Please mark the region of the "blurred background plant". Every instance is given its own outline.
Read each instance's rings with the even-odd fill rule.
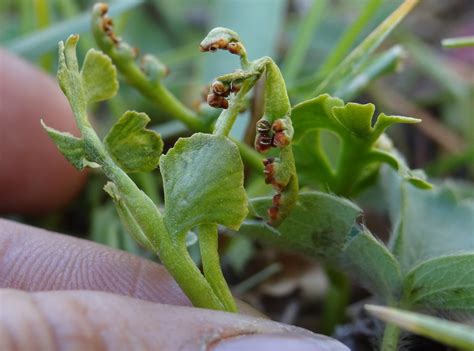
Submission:
[[[441,39],[473,34],[474,4],[469,0],[425,0],[380,44],[362,42],[403,1],[363,0],[346,1],[310,0],[227,0],[223,1],[184,0],[111,1],[109,14],[114,20],[115,32],[142,52],[156,55],[171,71],[163,81],[168,89],[193,111],[212,120],[216,111],[202,107],[202,90],[216,77],[237,68],[238,60],[219,52],[211,56],[199,54],[198,44],[211,27],[224,26],[237,31],[245,44],[250,57],[271,56],[281,67],[293,104],[326,92],[348,101],[373,102],[382,113],[419,117],[424,121],[415,127],[395,126],[388,133],[412,168],[423,168],[434,182],[449,178],[448,188],[461,200],[474,197],[474,48],[442,48]],[[274,319],[334,335],[355,348],[366,349],[377,335],[376,324],[363,312],[362,305],[370,296],[356,280],[348,280],[334,268],[296,253],[263,246],[244,236],[221,236],[220,247],[225,274],[236,295],[254,305]],[[55,75],[57,42],[74,33],[82,34],[77,54],[81,60],[88,49],[97,46],[90,30],[92,1],[54,0],[5,0],[0,3],[0,45]],[[110,202],[101,188],[105,182],[103,176],[91,172],[86,187],[72,204],[60,211],[40,217],[9,214],[12,218],[38,226],[79,236],[88,235],[90,239],[116,248],[151,257],[126,235]],[[94,106],[93,113],[99,133],[103,135],[126,109],[146,112],[152,119],[153,129],[159,131],[169,148],[179,136],[190,135],[191,131],[182,123],[174,119],[127,84],[121,84],[119,94],[111,100]],[[380,194],[386,184],[379,183],[353,198],[364,210],[364,224],[384,241],[388,239],[393,211]],[[261,114],[261,88],[257,87],[248,111],[241,114],[232,131],[233,136],[245,143],[252,144],[254,124]],[[151,174],[134,174],[134,180],[157,203],[162,202],[161,177]],[[324,144],[328,154],[337,154],[338,143],[330,134],[323,134]],[[253,195],[269,194],[259,181],[250,181],[247,190]],[[200,259],[193,234],[189,234],[189,249],[196,261]],[[339,64],[356,55],[356,66],[340,71]],[[423,339],[415,339],[426,349],[442,348]],[[336,301],[339,311],[328,309],[331,301]],[[352,51],[360,45],[359,57]]]

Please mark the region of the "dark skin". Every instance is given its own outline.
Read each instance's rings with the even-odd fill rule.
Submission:
[[[87,241],[0,219],[0,350],[235,350],[346,350],[340,344],[302,329],[270,321],[246,305],[240,303],[241,314],[233,314],[190,307],[189,301],[163,267],[150,261]],[[84,184],[86,174],[75,171],[62,157],[40,127],[39,118],[44,117],[47,124],[58,129],[75,132],[74,120],[66,100],[54,80],[27,63],[0,49],[0,147],[1,157],[0,188],[0,213],[42,214],[58,210],[72,200]]]

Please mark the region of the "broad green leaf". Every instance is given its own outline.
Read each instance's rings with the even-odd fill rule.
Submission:
[[[378,318],[386,322],[397,325],[401,328],[416,334],[421,335],[440,342],[444,344],[465,350],[474,350],[474,328],[462,324],[441,319],[426,315],[406,311],[398,309],[372,305],[366,305],[365,307],[368,312]]]
[[[417,265],[427,260],[441,256],[451,255],[465,252],[474,251],[474,201],[467,199],[459,202],[452,190],[441,186],[430,191],[422,191],[402,181],[399,187],[395,185],[394,192],[401,192],[400,199],[393,204],[391,208],[392,212],[391,217],[399,222],[391,240],[392,251],[400,262],[403,271],[407,272]],[[397,210],[400,213],[392,213]]]
[[[245,234],[250,235],[258,239],[286,249],[299,251],[312,256],[323,257],[336,260],[349,237],[349,233],[361,211],[356,205],[345,199],[329,194],[317,192],[300,193],[297,204],[288,217],[282,222],[277,231],[260,221],[247,220],[243,224],[239,232]],[[250,200],[252,215],[262,218],[267,220],[267,210],[271,205],[272,197],[263,197]]]
[[[445,309],[466,310],[474,312],[474,252],[463,254],[438,257],[424,262],[417,266],[408,273],[405,279],[405,300],[411,304],[421,306]]]
[[[301,137],[306,133],[312,130],[319,129],[327,129],[335,132],[342,127],[337,119],[332,114],[333,107],[338,106],[342,106],[344,105],[343,101],[337,98],[334,98],[327,94],[324,94],[296,105],[292,110],[292,121],[294,129],[294,141],[298,142]]]
[[[384,299],[392,299],[398,297],[400,291],[402,286],[402,279],[399,264],[383,243],[379,241],[366,229],[356,234],[346,245],[342,253],[341,258],[343,264],[349,271],[353,272],[366,287],[373,293]]]
[[[79,40],[79,35],[70,35],[65,43],[59,42],[59,63],[57,75],[58,81],[62,90],[68,99],[72,108],[79,125],[84,124],[87,117],[86,113],[87,105],[92,102],[104,100],[113,97],[116,93],[118,89],[118,82],[116,76],[116,70],[111,61],[106,55],[93,49],[89,50],[84,61],[81,71],[79,71],[79,65],[76,54],[76,47]]]
[[[178,235],[200,224],[212,223],[221,224],[235,230],[239,228],[247,213],[247,199],[243,184],[243,166],[237,146],[226,137],[200,133],[196,133],[189,138],[180,138],[167,154],[162,156],[160,160],[160,169],[162,173],[165,199],[165,223],[171,235]]]
[[[340,99],[324,94],[295,106],[292,111],[292,118],[294,129],[296,163],[301,179],[314,177],[316,183],[340,195],[349,196],[360,191],[375,179],[380,164],[386,163],[398,171],[400,176],[408,180],[420,188],[428,188],[432,187],[424,179],[423,175],[412,171],[407,167],[402,157],[397,153],[388,137],[382,133],[394,123],[416,123],[421,121],[412,117],[394,116],[388,116],[382,113],[378,117],[373,128],[372,121],[375,108],[372,104],[343,103]],[[329,131],[336,134],[341,142],[341,153],[338,160],[336,169],[332,170],[320,144],[318,132],[322,130]],[[314,157],[310,162],[306,159],[307,153],[298,151],[298,143],[304,144],[302,148],[310,148]],[[308,134],[313,138],[313,146],[308,138]],[[307,163],[311,163],[311,167],[303,167]],[[298,167],[302,163],[302,170]]]
[[[144,128],[151,119],[144,113],[140,113],[133,111],[126,111],[120,118],[108,133],[104,140],[104,144],[114,161],[126,172],[144,172],[154,170],[158,165],[160,156],[163,149],[163,142],[159,134],[151,130]]]
[[[354,133],[359,137],[363,138],[368,137],[371,133],[371,121],[376,107],[372,104],[365,104],[349,103],[344,106],[334,107],[332,111],[333,114],[339,121],[349,132]]]
[[[76,137],[69,133],[65,132],[61,132],[49,127],[41,119],[41,124],[48,134],[49,136],[54,142],[59,150],[65,157],[76,169],[81,170],[87,166],[92,167],[98,167],[97,163],[90,162],[86,159],[86,155],[84,147],[84,143],[82,139]]]
[[[94,49],[90,49],[87,53],[81,70],[81,74],[85,96],[88,103],[100,101],[112,98],[118,92],[118,85],[116,69],[111,60],[108,56]]]

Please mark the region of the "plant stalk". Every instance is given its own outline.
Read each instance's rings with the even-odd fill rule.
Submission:
[[[395,351],[397,350],[398,340],[401,332],[400,328],[392,324],[388,323],[387,323],[385,327],[381,346],[381,351]]]
[[[227,312],[238,312],[236,304],[221,270],[218,249],[218,229],[216,224],[204,224],[199,226],[198,230],[199,232],[199,244],[204,274],[207,280]]]

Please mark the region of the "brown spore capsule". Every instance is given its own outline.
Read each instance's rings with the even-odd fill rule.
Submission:
[[[221,96],[227,97],[230,93],[230,89],[229,84],[217,80],[212,83],[211,88],[213,92],[214,93]]]
[[[279,215],[279,208],[276,206],[271,206],[267,211],[270,221],[270,222],[274,222],[278,220],[280,216]]]
[[[269,122],[266,120],[261,120],[257,122],[256,127],[257,132],[262,133],[266,133],[270,131],[271,127],[270,122]]]
[[[228,42],[227,49],[228,51],[233,54],[240,55],[241,51],[241,47],[240,43],[236,42],[230,42],[229,44]]]
[[[288,137],[284,132],[278,132],[274,135],[273,142],[273,146],[278,147],[278,148],[285,147],[289,145],[291,141]]]

